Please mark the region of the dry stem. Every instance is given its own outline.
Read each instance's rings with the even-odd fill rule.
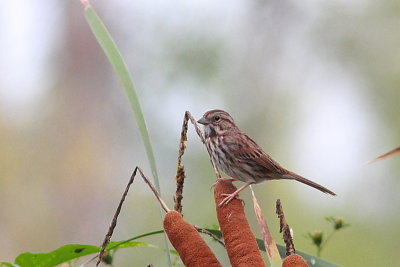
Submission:
[[[139,172],[144,180],[149,186],[150,188],[153,192],[160,204],[164,210],[164,211],[169,212],[170,210],[166,204],[163,200],[158,192],[154,186],[150,181],[144,174],[142,170],[138,167],[136,167],[139,171]]]
[[[109,242],[115,228],[117,221],[119,215],[121,210],[122,205],[125,200],[126,196],[133,181],[136,175],[137,170],[138,168],[136,167],[132,174],[120,201],[116,211],[113,217],[113,219],[108,231],[103,241],[101,250],[99,254],[98,261],[97,260],[96,267],[99,264],[103,256],[106,247]]]
[[[166,212],[170,211],[170,210],[165,203],[161,198],[161,197],[151,182],[147,178],[139,167],[136,167],[133,172],[124,192],[122,196],[113,218],[112,222],[106,235],[103,241],[96,266],[99,264],[104,254],[106,247],[109,242],[117,223],[117,220],[121,210],[123,202],[124,202],[127,194],[131,185],[133,182],[137,172],[138,170],[144,180],[149,186],[155,195],[162,207]]]
[[[217,236],[209,231],[203,228],[199,227],[195,225],[193,225],[196,229],[198,232],[208,235],[223,246],[225,246],[224,242]]]
[[[271,262],[278,259],[281,260],[280,256],[279,251],[274,240],[273,239],[268,227],[266,220],[261,211],[261,209],[255,196],[255,195],[251,185],[250,187],[252,194],[254,209],[259,226],[261,229],[264,243],[269,261]]]
[[[181,203],[183,196],[183,189],[185,176],[185,172],[184,167],[182,163],[182,157],[186,148],[185,141],[187,141],[188,119],[188,115],[189,114],[185,113],[181,132],[181,136],[179,146],[178,163],[176,177],[176,183],[177,187],[174,199],[175,204],[174,209],[180,213],[182,213],[182,203]]]
[[[277,213],[279,220],[280,218],[280,233],[284,232],[283,233],[283,239],[286,245],[286,255],[288,256],[295,253],[295,249],[292,236],[291,235],[290,228],[286,221],[285,217],[280,200],[279,198],[276,202],[276,215]]]
[[[189,111],[186,111],[185,113],[185,117],[187,116],[190,120],[193,125],[194,125],[196,132],[200,138],[203,144],[205,144],[205,139],[203,134],[196,121]],[[221,177],[221,176],[218,169],[213,161],[211,156],[210,155],[210,160],[212,164],[215,174],[217,178],[217,180],[222,178]]]

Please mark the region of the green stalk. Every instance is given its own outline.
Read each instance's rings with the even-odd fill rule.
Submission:
[[[155,159],[148,131],[137,94],[134,85],[133,80],[129,72],[126,64],[117,46],[100,18],[90,4],[88,0],[81,0],[85,8],[85,17],[94,35],[111,64],[119,79],[128,97],[129,102],[135,116],[141,137],[143,141],[146,153],[151,170],[155,187],[161,196],[161,193]],[[168,252],[169,248],[166,235],[164,233],[164,238],[168,261],[169,266],[172,266],[170,256]],[[161,220],[163,212],[160,206],[160,214]]]
[[[95,11],[91,6],[86,9],[86,18],[89,25],[98,42],[106,55],[117,75],[128,97],[130,105],[134,113],[140,133],[142,138],[154,181],[157,190],[161,195],[158,175],[156,165],[156,163],[152,147],[149,134],[141,108],[140,104],[133,81],[129,72],[127,66],[110,34],[101,20]]]

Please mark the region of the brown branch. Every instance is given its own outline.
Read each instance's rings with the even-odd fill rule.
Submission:
[[[170,211],[170,210],[162,199],[160,195],[152,184],[139,167],[136,167],[133,172],[128,183],[119,203],[119,204],[113,217],[113,219],[108,231],[103,241],[96,266],[99,264],[105,252],[106,247],[110,240],[117,223],[117,220],[121,210],[123,202],[124,202],[130,187],[133,182],[137,172],[138,171],[144,180],[149,186],[150,188],[153,192],[163,209],[167,212]]]
[[[203,134],[200,128],[197,123],[197,122],[194,118],[189,111],[186,111],[185,113],[185,117],[188,117],[193,125],[194,125],[196,132],[200,138],[203,144],[205,143],[205,139]]]
[[[150,181],[144,174],[142,170],[138,167],[136,167],[139,171],[139,172],[144,180],[148,185],[153,192],[160,204],[164,210],[165,212],[169,212],[170,210],[166,204],[163,200],[158,192],[154,186]]]
[[[196,120],[194,118],[190,113],[191,112],[187,111],[185,112],[185,116],[189,117],[190,120],[193,125],[194,125],[196,132],[200,138],[203,144],[205,144],[205,138],[201,130],[198,125]],[[210,156],[210,160],[216,176],[218,181],[218,179],[221,179],[221,176],[218,169],[213,161],[212,157]],[[209,155],[210,155],[210,151],[208,151]]]
[[[197,230],[198,232],[208,235],[214,239],[216,241],[223,246],[225,246],[224,242],[217,236],[209,231],[203,228],[199,227],[195,225],[194,226]]]
[[[134,180],[138,168],[136,167],[132,174],[124,192],[118,206],[116,211],[113,217],[113,219],[108,231],[103,241],[101,249],[96,266],[98,266],[104,254],[105,250],[106,247],[109,242],[114,230],[117,223],[117,220],[121,210],[123,202],[125,201],[125,199],[130,187]]]
[[[185,141],[187,141],[188,119],[188,115],[189,114],[185,113],[181,132],[181,136],[179,146],[178,163],[176,177],[176,185],[177,187],[174,199],[175,204],[174,209],[180,213],[182,213],[182,206],[181,202],[183,197],[183,189],[185,177],[185,172],[184,167],[182,163],[182,157],[186,148]]]
[[[292,236],[291,235],[290,228],[285,218],[280,199],[279,198],[276,202],[276,215],[277,213],[279,220],[280,218],[280,233],[284,232],[283,233],[283,239],[286,245],[286,255],[288,256],[295,253],[295,249]]]
[[[195,129],[196,132],[203,144],[205,144],[205,140],[204,135],[201,130],[197,123],[196,119],[193,117],[189,111],[185,111],[182,127],[179,147],[178,162],[176,178],[176,185],[177,187],[174,199],[175,204],[174,209],[182,214],[182,204],[181,202],[183,198],[183,189],[185,176],[185,172],[184,167],[182,163],[182,157],[184,153],[186,147],[185,142],[187,139],[188,121],[190,120]],[[216,166],[211,157],[210,158],[217,180],[218,179],[222,178]]]

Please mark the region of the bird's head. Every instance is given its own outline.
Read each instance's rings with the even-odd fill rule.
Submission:
[[[217,110],[213,110],[206,112],[200,120],[198,120],[198,123],[203,124],[206,137],[210,137],[223,134],[224,132],[232,130],[237,129],[237,127],[234,122],[233,118],[226,112],[222,110],[219,110],[215,109]]]

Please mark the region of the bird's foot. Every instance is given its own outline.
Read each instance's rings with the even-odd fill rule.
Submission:
[[[225,198],[220,202],[218,206],[223,206],[227,204],[234,199],[240,200],[241,201],[244,203],[244,202],[239,196],[237,192],[235,192],[231,194],[221,194],[221,196],[225,196]]]
[[[221,206],[225,205],[235,198],[239,199],[240,200],[244,203],[244,201],[239,198],[238,194],[247,187],[253,183],[247,183],[245,184],[239,188],[234,192],[230,194],[221,194],[222,196],[226,196],[226,198],[222,200],[220,204],[217,206]]]

